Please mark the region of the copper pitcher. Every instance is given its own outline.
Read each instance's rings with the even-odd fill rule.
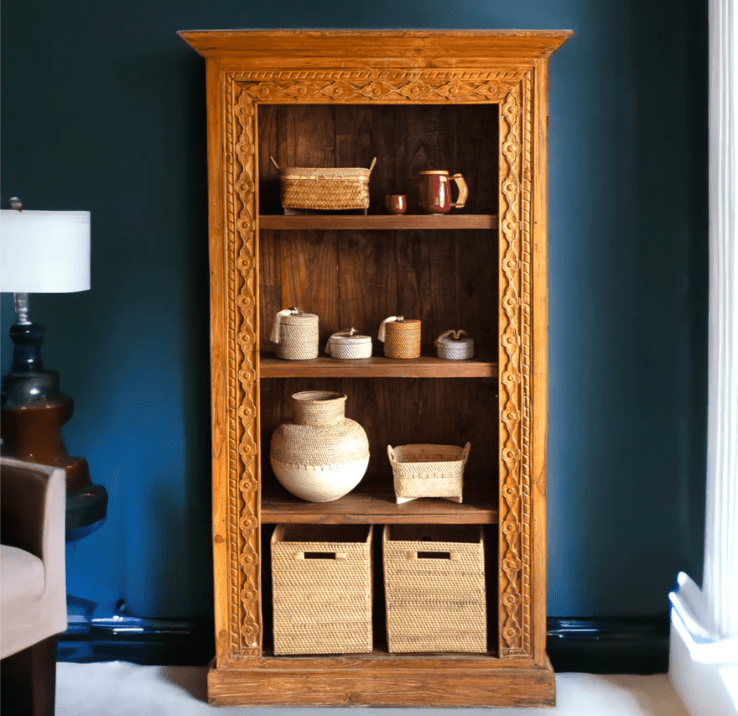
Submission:
[[[468,197],[468,188],[462,175],[458,174],[450,176],[448,171],[442,170],[419,171],[418,181],[419,201],[419,209],[425,213],[440,214],[446,213],[452,208],[463,208]],[[456,202],[451,201],[451,181],[456,182],[458,190],[458,198]]]

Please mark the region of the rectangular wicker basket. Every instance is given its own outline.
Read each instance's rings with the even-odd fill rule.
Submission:
[[[468,442],[463,448],[451,445],[413,444],[395,447],[388,446],[388,453],[393,472],[395,495],[398,504],[425,497],[438,497],[458,503],[462,503],[463,474],[471,446]]]
[[[342,168],[321,168],[287,167],[280,168],[272,157],[274,164],[280,171],[280,190],[282,207],[288,209],[313,210],[331,210],[368,209],[370,204],[369,189],[369,180],[371,172],[376,162],[376,157],[368,169],[358,167]]]
[[[387,617],[388,650],[394,653],[421,652],[487,652],[486,602],[483,533],[480,525],[385,525],[383,535],[383,554]]]
[[[372,566],[371,549],[373,529],[371,525],[277,525],[271,540],[273,590],[274,654],[320,654],[365,653],[372,651]]]

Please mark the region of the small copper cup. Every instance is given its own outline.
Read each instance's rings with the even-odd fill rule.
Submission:
[[[384,203],[385,211],[390,214],[404,214],[406,210],[406,195],[390,194],[384,196]]]

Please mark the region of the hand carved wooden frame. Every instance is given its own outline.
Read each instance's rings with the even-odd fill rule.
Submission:
[[[262,633],[260,596],[259,443],[258,316],[256,168],[257,107],[261,103],[288,103],[307,100],[313,103],[425,103],[441,102],[498,104],[500,121],[499,232],[499,298],[500,342],[499,348],[500,432],[500,555],[499,586],[500,620],[499,657],[528,657],[532,656],[531,615],[531,571],[533,563],[531,528],[532,499],[536,481],[532,464],[532,381],[533,347],[532,314],[533,234],[532,205],[534,86],[536,68],[489,72],[472,69],[281,71],[223,73],[223,121],[226,140],[224,170],[225,298],[227,321],[224,361],[227,367],[228,415],[238,417],[223,435],[227,475],[227,558],[230,576],[228,627],[218,629],[217,660],[220,665],[260,656]]]

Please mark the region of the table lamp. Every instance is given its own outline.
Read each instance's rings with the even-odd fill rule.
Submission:
[[[58,371],[43,369],[40,352],[45,329],[29,320],[29,293],[62,293],[90,290],[90,213],[81,211],[25,211],[17,197],[9,201],[12,209],[0,211],[0,291],[14,293],[16,319],[9,331],[14,344],[12,367],[2,381],[1,408],[2,451],[4,455],[44,465],[60,467],[66,469],[67,501],[66,531],[68,541],[77,540],[99,527],[106,516],[107,494],[102,486],[92,485],[87,460],[69,456],[60,434],[61,426],[69,420],[73,411],[72,399],[61,392]]]

